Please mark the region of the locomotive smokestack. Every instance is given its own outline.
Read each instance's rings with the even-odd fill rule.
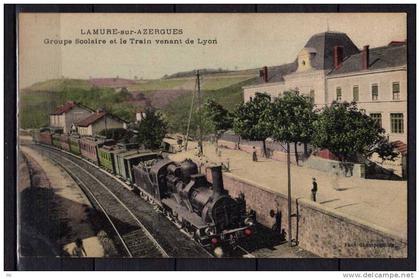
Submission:
[[[221,166],[214,166],[209,168],[211,168],[212,179],[213,187],[214,194],[221,194],[223,191],[224,193],[224,188],[223,181],[222,170]]]

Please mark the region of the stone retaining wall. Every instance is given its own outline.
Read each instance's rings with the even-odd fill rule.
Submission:
[[[353,176],[363,178],[365,178],[365,164],[348,163],[344,163],[339,161],[326,159],[315,156],[310,156],[304,163],[304,165],[310,168],[319,170],[328,173],[346,177]]]
[[[348,216],[321,205],[305,199],[292,199],[292,234],[292,238],[296,240],[301,248],[318,255],[322,257],[359,258],[398,258],[407,257],[407,242],[405,238],[401,238],[383,228],[368,224],[352,216]],[[276,223],[276,218],[271,216],[269,211],[279,212],[281,219],[281,228],[287,232],[288,225],[287,210],[287,195],[276,193],[254,183],[227,173],[223,173],[224,187],[233,197],[237,197],[240,193],[244,193],[248,208],[256,211],[257,221],[270,229]],[[207,170],[207,177],[211,182],[211,174]]]

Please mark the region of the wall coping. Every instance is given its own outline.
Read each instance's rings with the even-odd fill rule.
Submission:
[[[338,212],[314,202],[303,198],[296,198],[297,204],[303,204],[308,207],[312,209],[331,216],[338,219],[342,220],[363,228],[385,236],[393,239],[400,242],[407,244],[407,238],[403,236],[399,235],[392,231],[388,229],[368,222],[352,215],[346,214],[347,213]]]
[[[365,164],[361,163],[347,162],[343,162],[336,160],[323,158],[319,156],[315,155],[312,155],[308,157],[308,161],[309,159],[318,160],[319,160],[328,162],[340,164],[340,163],[343,164],[353,164],[354,166],[363,165]]]

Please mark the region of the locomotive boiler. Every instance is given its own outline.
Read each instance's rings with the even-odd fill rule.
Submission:
[[[212,179],[212,183],[209,182],[204,174],[199,173],[197,164],[190,160],[185,160],[181,163],[165,159],[143,162],[133,168],[135,179],[135,186],[157,205],[161,208],[164,213],[181,228],[192,236],[199,242],[206,246],[222,246],[226,244],[234,245],[241,239],[252,235],[254,227],[254,218],[246,212],[246,204],[243,196],[233,199],[224,188],[221,165],[210,167]]]

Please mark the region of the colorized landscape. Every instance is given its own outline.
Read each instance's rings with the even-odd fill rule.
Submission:
[[[124,79],[119,77],[111,78],[93,78],[89,80],[63,78],[40,82],[21,90],[20,99],[20,113],[19,122],[22,129],[40,128],[48,125],[49,115],[56,107],[70,100],[80,103],[95,110],[102,108],[127,121],[133,121],[136,112],[143,111],[146,107],[151,106],[161,111],[168,121],[171,132],[185,132],[187,121],[180,122],[181,119],[187,120],[192,97],[196,84],[195,72],[191,72],[179,73],[153,80]],[[257,77],[258,70],[226,71],[220,70],[202,70],[201,89],[203,100],[211,98],[215,100],[231,111],[243,101],[242,92],[242,87],[254,83]]]

